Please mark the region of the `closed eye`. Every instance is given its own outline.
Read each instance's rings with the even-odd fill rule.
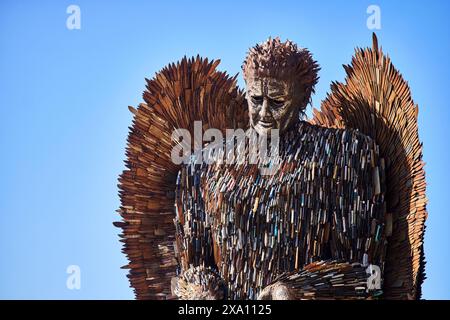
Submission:
[[[262,104],[263,102],[263,97],[261,96],[252,96],[251,99],[253,103],[258,104]]]
[[[284,100],[278,99],[270,99],[270,102],[271,106],[272,106],[277,109],[278,108],[282,108],[280,107],[284,106],[285,102]]]

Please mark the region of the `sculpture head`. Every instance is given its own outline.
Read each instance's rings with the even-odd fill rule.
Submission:
[[[267,134],[272,129],[279,129],[281,133],[298,121],[306,108],[318,79],[317,73],[319,68],[308,50],[303,48],[298,48],[296,44],[288,40],[282,43],[278,37],[274,39],[270,38],[265,42],[250,49],[242,67],[246,86],[246,97],[249,109],[250,125],[259,134]]]

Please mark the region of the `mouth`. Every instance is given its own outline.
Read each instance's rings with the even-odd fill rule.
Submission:
[[[265,129],[269,129],[273,127],[274,127],[274,123],[273,122],[265,121],[258,121],[258,125],[263,128]]]

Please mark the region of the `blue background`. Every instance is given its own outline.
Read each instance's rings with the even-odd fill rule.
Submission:
[[[409,82],[415,100],[419,105],[420,136],[423,141],[428,183],[429,213],[425,245],[428,278],[423,285],[423,298],[450,298],[450,279],[447,266],[450,261],[450,216],[447,212],[450,186],[448,144],[450,120],[449,97],[450,1],[377,1],[324,1],[256,1],[215,3],[186,1],[116,1],[1,1],[0,6],[0,252],[0,298],[58,299],[113,299],[134,298],[125,273],[120,267],[126,263],[113,222],[118,220],[117,176],[123,169],[124,150],[131,115],[126,106],[141,103],[145,77],[150,77],[166,64],[189,54],[223,59],[219,69],[237,74],[248,48],[272,35],[290,39],[310,49],[322,67],[314,105],[319,106],[332,80],[344,80],[343,63],[349,63],[355,46],[371,46],[371,31],[366,26],[367,8],[371,3],[381,7],[381,30],[377,31],[380,43]],[[66,286],[66,267],[73,264],[81,267],[81,290],[69,290]],[[81,8],[81,30],[68,30],[66,9],[72,3]]]

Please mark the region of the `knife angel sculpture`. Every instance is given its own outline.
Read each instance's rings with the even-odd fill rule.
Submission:
[[[425,176],[417,124],[418,108],[414,103],[407,83],[378,46],[377,39],[373,34],[373,48],[357,49],[350,65],[344,65],[347,76],[343,83],[335,82],[319,110],[313,110],[313,119],[303,120],[303,113],[313,94],[319,68],[308,50],[299,47],[290,41],[282,42],[276,37],[250,49],[242,68],[247,89],[239,90],[235,79],[216,69],[219,62],[197,57],[170,64],[149,80],[143,96],[145,103],[130,109],[134,116],[128,139],[126,167],[119,179],[122,221],[114,224],[122,229],[123,251],[128,258],[129,279],[138,299],[419,299],[424,273],[423,236],[426,213]],[[258,137],[275,131],[279,133],[277,171],[264,176],[255,164],[199,163],[188,156],[183,164],[175,164],[171,156],[177,141],[173,137],[174,130],[184,129],[194,137],[196,121],[201,121],[201,129],[216,128],[226,134],[227,129],[253,130]],[[240,151],[252,153],[247,145]]]

